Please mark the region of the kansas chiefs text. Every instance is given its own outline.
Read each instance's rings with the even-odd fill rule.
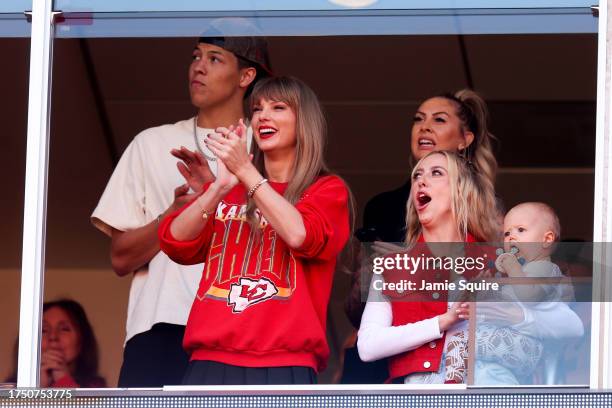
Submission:
[[[241,312],[248,306],[273,297],[289,297],[295,288],[296,274],[296,262],[290,250],[286,245],[269,226],[264,217],[259,212],[255,212],[259,220],[259,233],[252,231],[246,219],[246,205],[231,205],[221,202],[217,208],[213,233],[208,250],[208,255],[201,287],[206,293],[198,293],[198,298],[209,297],[217,299],[227,299],[227,304],[233,306],[233,312]]]

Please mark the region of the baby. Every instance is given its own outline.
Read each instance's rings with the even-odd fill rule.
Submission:
[[[527,202],[513,207],[504,217],[504,253],[500,254],[495,263],[498,270],[511,278],[550,278],[563,276],[558,266],[551,262],[550,257],[560,236],[560,224],[557,216],[551,207],[543,203]],[[476,335],[477,351],[475,381],[477,385],[518,384],[527,381],[535,369],[542,355],[542,339],[525,334],[512,327],[484,321],[478,323]],[[535,309],[546,308],[547,303],[562,300],[558,284],[527,284],[504,285],[500,293],[505,301],[521,302],[524,307]]]
[[[557,277],[562,277],[560,269],[550,261],[550,257],[555,248],[555,243],[559,241],[560,233],[560,225],[559,220],[553,209],[544,203],[532,202],[526,202],[513,207],[506,215],[504,219],[504,248],[506,252],[501,254],[496,261],[496,266],[498,270],[512,278],[530,277],[534,278]],[[539,302],[545,300],[556,300],[547,298],[556,294],[555,285],[515,285],[514,290],[521,301]],[[525,260],[523,265],[519,262],[521,258]]]

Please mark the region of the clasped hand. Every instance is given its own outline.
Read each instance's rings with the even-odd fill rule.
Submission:
[[[238,126],[220,127],[216,129],[217,133],[209,134],[205,140],[206,145],[215,155],[218,159],[217,177],[214,183],[219,187],[225,189],[230,189],[239,183],[240,175],[251,166],[252,155],[248,154],[246,137],[247,129],[242,119],[240,119]]]
[[[41,357],[40,383],[42,387],[49,387],[52,383],[57,381],[69,373],[68,365],[63,353],[59,350],[55,349],[48,349],[43,351]]]
[[[204,184],[208,182],[212,182],[215,178],[208,164],[208,162],[201,152],[192,151],[183,146],[179,149],[172,149],[171,154],[180,160],[177,164],[177,168],[179,172],[185,180],[186,184],[182,186],[186,193],[190,187],[193,192],[197,193],[201,192]]]
[[[200,152],[195,152],[183,147],[171,151],[172,155],[181,160],[177,163],[177,167],[187,184],[178,187],[180,195],[192,199],[193,194],[187,194],[189,188],[196,193],[200,193],[204,184],[208,182],[216,182],[217,186],[228,189],[236,185],[239,181],[236,175],[251,164],[252,155],[248,154],[246,135],[248,129],[241,118],[237,126],[221,127],[215,129],[215,133],[208,134],[204,141],[206,145],[217,158],[217,177],[214,176],[209,167],[208,162]]]

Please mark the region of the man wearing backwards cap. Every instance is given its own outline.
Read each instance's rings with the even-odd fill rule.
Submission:
[[[199,110],[195,117],[175,123],[147,129],[137,135],[124,152],[91,218],[94,225],[111,238],[111,263],[118,276],[133,275],[129,298],[124,355],[118,387],[157,387],[181,383],[189,359],[182,347],[182,340],[189,310],[195,296],[203,265],[182,266],[173,262],[159,250],[157,228],[161,219],[180,208],[197,194],[204,182],[212,180],[216,171],[216,157],[204,146],[203,137],[218,127],[236,125],[244,115],[243,102],[257,79],[270,73],[266,41],[260,37],[201,37],[193,51],[193,60],[189,68],[189,88],[192,104]],[[210,171],[191,171],[191,161],[208,162]],[[171,152],[183,162],[172,157]]]

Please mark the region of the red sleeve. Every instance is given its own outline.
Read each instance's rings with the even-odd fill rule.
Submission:
[[[300,247],[293,252],[298,256],[326,260],[335,258],[345,245],[349,235],[349,221],[348,190],[343,181],[335,176],[327,176],[319,179],[305,192],[301,200],[295,206],[302,216],[306,234],[304,241]]]
[[[58,380],[52,383],[50,387],[55,388],[79,388],[79,384],[77,384],[75,380],[68,374],[67,374]]]
[[[215,219],[213,214],[209,219],[205,227],[195,239],[187,241],[180,241],[175,239],[170,230],[170,226],[175,218],[195,201],[195,199],[179,210],[166,217],[161,223],[158,230],[160,249],[169,256],[169,258],[179,264],[186,265],[198,264],[204,262],[214,228]],[[205,191],[208,186],[203,190]]]

